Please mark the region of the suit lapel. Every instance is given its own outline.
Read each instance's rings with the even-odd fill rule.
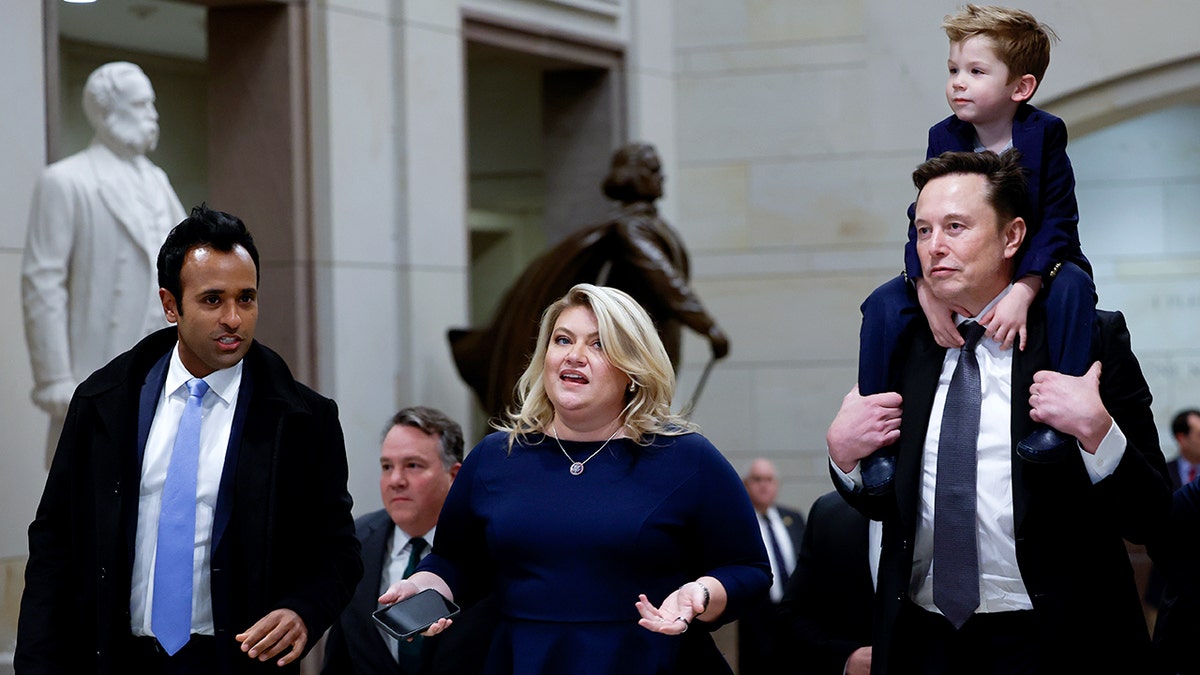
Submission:
[[[1022,105],[1014,119],[1012,144],[1021,152],[1021,164],[1025,170],[1030,207],[1036,210],[1041,209],[1040,190],[1040,181],[1044,140],[1044,128],[1030,120],[1033,109],[1026,105]],[[1039,223],[1041,219],[1040,212],[1035,219]]]
[[[145,378],[140,390],[138,399],[135,454],[130,479],[132,485],[140,485],[145,448],[152,423],[157,410],[158,401],[164,386],[172,351],[168,350],[152,367]],[[126,548],[131,562],[134,558],[137,514],[136,496],[131,501],[132,505],[123,509],[125,522],[131,526],[124,529],[127,534]],[[104,415],[105,420],[121,419],[110,415]]]
[[[300,402],[286,384],[292,381],[290,372],[278,357],[255,341],[245,357],[241,384],[214,515],[213,547],[216,552],[239,500],[272,500],[277,492],[295,489],[292,485],[277,485],[276,471],[286,439],[280,437],[290,415],[303,413]],[[272,508],[251,508],[238,511],[238,529],[251,533],[272,531]],[[269,542],[261,542],[265,553],[270,554]]]
[[[956,147],[950,147],[949,150],[968,152],[974,151],[977,142],[975,130],[973,126],[960,120],[953,118],[948,122],[947,129]]]
[[[1031,308],[1027,322],[1027,345],[1025,351],[1014,348],[1011,393],[1012,477],[1014,510],[1014,531],[1019,533],[1028,509],[1030,492],[1024,489],[1024,472],[1026,463],[1017,456],[1015,449],[1017,443],[1028,435],[1036,427],[1029,417],[1030,409],[1029,394],[1035,372],[1048,366],[1045,324],[1035,309]]]
[[[137,454],[139,468],[142,463],[150,429],[157,410],[158,400],[165,384],[170,358],[172,351],[168,351],[155,364],[147,375],[141,389],[139,398],[138,417]]]
[[[390,552],[387,547],[389,535],[394,529],[393,524],[386,512],[381,513],[381,518],[372,522],[372,529],[362,541],[362,557],[364,565],[364,573],[352,605],[357,613],[372,630],[363,631],[363,638],[371,645],[370,649],[380,651],[390,662],[394,662],[391,647],[386,641],[378,628],[369,617],[378,607],[378,585],[382,577],[385,565],[390,557]]]
[[[101,548],[120,550],[132,566],[135,542],[140,474],[140,461],[133,450],[137,437],[137,420],[134,414],[138,393],[137,387],[122,384],[96,398],[96,425],[88,445],[97,451],[97,456],[89,459],[94,470],[91,476],[92,492],[99,499],[93,506],[97,523],[97,532],[102,533]],[[118,496],[118,508],[114,509],[108,498],[116,489]]]
[[[215,551],[222,539],[231,517],[234,500],[233,493],[237,478],[239,463],[244,445],[245,431],[251,403],[254,399],[254,378],[249,367],[243,367],[242,376],[223,467],[222,471],[214,517],[212,539],[212,547]],[[248,494],[268,494],[266,485],[262,485],[262,491]]]
[[[904,366],[903,388],[904,410],[896,479],[896,493],[900,516],[904,521],[905,533],[915,532],[915,521],[921,486],[923,452],[930,416],[946,351],[937,345],[928,330],[919,330],[914,339],[914,348],[909,351],[911,357]]]

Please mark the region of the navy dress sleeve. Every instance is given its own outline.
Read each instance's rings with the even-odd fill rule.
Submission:
[[[491,434],[480,442],[465,457],[445,500],[437,522],[437,533],[432,551],[422,559],[417,570],[435,573],[446,582],[454,596],[455,603],[465,608],[487,596],[493,584],[490,552],[486,544],[484,520],[474,511],[472,500],[474,490],[483,488],[478,483],[478,467],[488,453],[504,453],[505,449],[497,434]]]
[[[718,579],[725,588],[728,598],[727,610],[715,621],[716,626],[735,619],[769,592],[772,578],[769,563],[756,516],[742,481],[730,464],[708,440],[699,434],[691,434],[678,441],[694,447],[687,449],[702,456],[701,467],[693,492],[695,518],[692,524],[697,542],[695,577],[707,575]]]

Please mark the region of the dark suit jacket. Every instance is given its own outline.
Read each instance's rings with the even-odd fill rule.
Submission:
[[[1182,481],[1179,470],[1179,458],[1175,458],[1167,463],[1167,471],[1173,491],[1178,490],[1182,487]]]
[[[1057,261],[1074,262],[1090,276],[1093,269],[1082,253],[1078,232],[1078,207],[1074,192],[1075,184],[1073,171],[1066,152],[1067,134],[1065,123],[1059,118],[1027,104],[1021,104],[1014,116],[1012,138],[1013,145],[1021,154],[1021,164],[1026,170],[1029,205],[1027,217],[1028,233],[1013,278],[1018,279],[1031,273],[1046,278]],[[952,115],[930,128],[926,160],[948,151],[974,151],[976,136],[974,126]],[[909,208],[909,240],[905,250],[906,272],[910,279],[921,276],[920,262],[916,252],[916,232],[912,224],[915,204]]]
[[[385,674],[401,672],[391,652],[391,647],[380,633],[371,615],[379,606],[378,600],[385,559],[389,554],[387,547],[394,525],[385,509],[360,517],[355,523],[357,537],[360,543],[364,572],[349,604],[331,628],[326,644],[322,674],[363,673]]]
[[[1200,660],[1195,653],[1196,635],[1200,628],[1200,562],[1200,487],[1200,480],[1182,485],[1174,494],[1170,518],[1148,549],[1155,563],[1154,570],[1162,575],[1166,582],[1154,632],[1154,645],[1159,666],[1163,673],[1200,674]]]
[[[760,673],[775,673],[779,656],[790,653],[789,645],[779,643],[779,606],[766,596],[752,608],[747,609],[738,621],[738,662],[740,675],[756,675]],[[798,555],[805,530],[805,517],[799,511],[775,504],[791,541],[794,550]]]
[[[793,669],[785,671],[808,675],[841,675],[851,653],[871,643],[871,615],[874,593],[868,554],[868,520],[852,507],[836,492],[830,492],[817,499],[810,510],[795,572],[790,579],[780,607],[781,619],[780,644],[789,645],[784,655]]]
[[[211,568],[212,606],[221,673],[297,672],[298,661],[282,671],[271,661],[260,663],[239,652],[234,636],[277,608],[292,608],[306,624],[310,647],[341,612],[362,572],[354,536],[344,443],[335,403],[295,381],[281,357],[255,341],[248,351],[214,517]],[[156,401],[165,380],[166,356],[176,343],[175,327],[155,332],[85,380],[74,395],[37,514],[29,529],[29,556],[14,665],[20,673],[125,673],[122,650],[130,638],[130,589],[142,455]]]
[[[385,563],[390,554],[387,543],[395,525],[385,509],[361,516],[356,522],[356,534],[361,544],[364,573],[349,604],[330,630],[325,649],[322,675],[383,675],[388,673],[405,674],[392,656],[391,646],[380,633],[371,615],[379,606],[377,602]],[[481,670],[490,640],[490,629],[495,623],[491,600],[486,600],[460,612],[453,620],[453,626],[441,635],[423,639],[421,673],[432,675],[477,675]]]
[[[1170,493],[1150,407],[1151,395],[1133,352],[1122,314],[1100,311],[1101,396],[1106,407],[1127,438],[1126,450],[1114,473],[1093,486],[1077,452],[1058,464],[1029,464],[1012,454],[1013,503],[1017,561],[1043,635],[1055,648],[1048,658],[1067,658],[1063,672],[1142,672],[1149,660],[1150,642],[1123,537],[1134,543],[1145,543],[1168,514]],[[866,515],[884,522],[873,660],[873,673],[904,672],[903,664],[889,664],[891,635],[903,602],[909,597],[914,540],[918,521],[921,463],[929,416],[945,352],[935,344],[926,323],[918,321],[902,351],[904,364],[899,387],[904,405],[894,494],[876,498],[847,490],[835,475],[834,482],[847,500]],[[1027,349],[1015,352],[1012,379],[1012,438],[1014,444],[1033,430],[1027,395],[1035,372],[1047,366],[1043,311],[1039,302],[1031,308]]]
[[[1158,566],[1151,566],[1144,598],[1145,604],[1157,609],[1163,605],[1164,597],[1166,590],[1166,581],[1162,572]],[[1173,491],[1178,491],[1182,486],[1181,478],[1179,472],[1179,458],[1167,462],[1167,472]],[[1175,530],[1165,531],[1165,536],[1183,536],[1190,537],[1195,535],[1191,530]]]

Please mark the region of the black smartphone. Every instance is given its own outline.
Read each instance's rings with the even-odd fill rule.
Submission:
[[[406,639],[422,632],[440,619],[452,617],[459,612],[459,607],[453,602],[447,599],[434,589],[426,589],[396,603],[375,611],[372,615],[375,621],[387,632],[398,639]]]

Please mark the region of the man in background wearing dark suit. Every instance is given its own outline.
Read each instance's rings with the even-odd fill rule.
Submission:
[[[1173,491],[1177,491],[1184,485],[1193,481],[1200,472],[1200,410],[1186,409],[1176,414],[1172,422],[1172,432],[1178,446],[1179,452],[1178,456],[1167,463],[1167,472]],[[1161,608],[1164,599],[1165,583],[1161,570],[1157,567],[1151,567],[1144,600],[1145,604],[1157,611]],[[1163,536],[1194,536],[1189,533],[1176,530],[1167,530]]]
[[[836,491],[820,496],[810,509],[796,567],[780,604],[781,620],[780,642],[789,646],[786,662],[791,665],[786,672],[802,675],[869,675],[872,655],[871,641],[874,576],[878,567],[881,524],[867,519],[852,507]]]
[[[1176,484],[1171,513],[1158,536],[1147,548],[1154,561],[1152,585],[1147,594],[1154,592],[1158,610],[1153,636],[1157,665],[1162,673],[1189,675],[1200,673],[1200,661],[1195,652],[1196,637],[1200,624],[1200,546],[1200,481],[1188,480],[1189,454],[1196,451],[1195,441],[1200,435],[1198,411],[1186,410],[1177,415],[1172,428],[1180,447],[1180,458],[1171,469],[1171,478]],[[1178,484],[1182,472],[1182,485]]]
[[[775,672],[782,651],[777,643],[779,628],[779,607],[788,579],[794,568],[805,526],[804,516],[798,511],[776,504],[779,486],[778,474],[775,465],[767,459],[757,458],[752,461],[743,476],[743,481],[751,501],[758,515],[759,526],[772,568],[773,580],[769,598],[743,616],[738,622],[738,658],[740,675],[755,675]]]
[[[360,674],[364,675],[436,673],[475,673],[478,669],[471,656],[486,654],[487,637],[471,631],[479,607],[467,609],[454,618],[457,630],[432,638],[417,637],[411,642],[402,642],[381,631],[370,615],[381,606],[376,600],[391,583],[409,576],[434,543],[439,512],[464,457],[461,426],[437,409],[421,406],[400,409],[390,420],[380,448],[380,489],[384,508],[357,519],[356,532],[362,547],[364,574],[351,602],[328,634],[323,675]],[[483,644],[469,644],[474,639],[484,639]]]
[[[1200,472],[1200,410],[1194,409],[1189,409],[1179,412],[1172,420],[1172,432],[1179,449],[1179,456],[1167,463],[1168,475],[1171,481],[1173,490],[1178,490],[1181,486],[1194,480]]]
[[[259,255],[241,219],[201,205],[169,233],[157,259],[159,294],[166,320],[174,326],[157,331],[88,377],[75,391],[29,537],[29,554],[14,665],[18,673],[232,674],[298,672],[300,660],[344,608],[363,570],[353,530],[344,441],[335,403],[296,381],[283,359],[254,339],[259,306]]]

